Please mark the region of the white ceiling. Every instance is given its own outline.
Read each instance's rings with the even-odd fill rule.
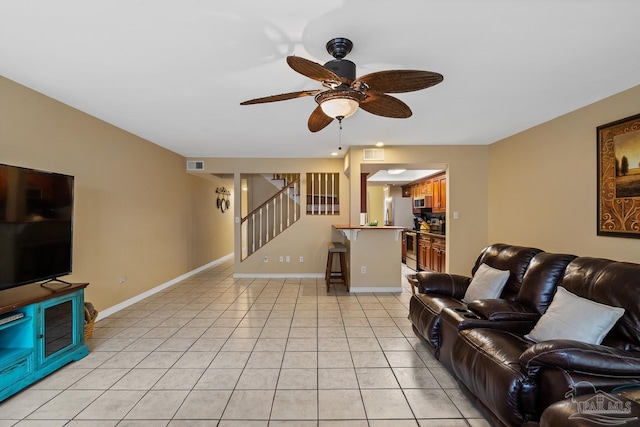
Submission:
[[[0,74],[186,157],[327,157],[340,143],[337,122],[317,133],[307,131],[307,118],[316,105],[312,97],[259,105],[239,106],[240,101],[281,93],[320,88],[320,84],[289,69],[284,57],[295,54],[320,63],[332,60],[324,46],[333,37],[349,37],[355,45],[348,58],[358,65],[358,75],[389,69],[419,69],[443,73],[445,82],[426,90],[396,95],[411,107],[414,115],[408,119],[383,118],[361,111],[344,120],[341,141],[344,153],[350,145],[370,145],[382,140],[387,145],[453,144],[488,144],[634,86],[640,84],[640,0],[327,0],[320,2],[297,0],[238,0],[225,2],[210,0],[0,0]]]

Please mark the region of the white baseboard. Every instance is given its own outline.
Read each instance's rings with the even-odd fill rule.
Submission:
[[[100,320],[128,307],[142,300],[167,288],[200,272],[234,258],[234,252],[227,255],[195,269],[171,280],[146,291],[122,302],[99,312],[96,321]]]
[[[285,273],[279,274],[281,273],[266,274],[234,273],[233,277],[242,279],[243,278],[254,278],[252,279],[266,278],[324,278],[324,273]]]
[[[358,287],[350,286],[350,293],[402,293],[402,286],[396,287]]]

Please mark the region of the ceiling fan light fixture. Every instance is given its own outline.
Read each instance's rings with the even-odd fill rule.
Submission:
[[[352,115],[356,112],[359,107],[359,103],[353,99],[343,98],[335,98],[326,101],[321,104],[321,107],[324,113],[328,116],[334,118],[340,117],[344,118],[348,117]]]
[[[326,46],[328,53],[335,58],[323,65],[294,55],[287,56],[286,61],[292,70],[322,84],[328,90],[305,90],[264,97],[241,102],[241,106],[294,99],[313,95],[318,105],[309,116],[307,127],[312,132],[317,132],[323,129],[336,119],[341,127],[343,119],[352,116],[360,107],[367,112],[378,116],[394,118],[409,118],[412,114],[411,108],[402,101],[388,94],[411,92],[428,88],[443,81],[443,75],[431,71],[411,70],[391,70],[374,72],[356,78],[356,64],[344,57],[352,51],[353,43],[348,39],[341,37],[329,40]]]
[[[332,118],[346,118],[354,114],[359,109],[359,103],[366,97],[362,93],[350,90],[328,90],[317,95],[316,100],[320,106],[324,114]]]

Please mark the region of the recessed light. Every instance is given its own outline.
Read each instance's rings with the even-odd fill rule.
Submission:
[[[336,152],[331,152],[331,156],[336,156],[339,154]]]
[[[375,145],[378,147],[380,147],[384,146],[384,143],[382,141],[378,141]]]

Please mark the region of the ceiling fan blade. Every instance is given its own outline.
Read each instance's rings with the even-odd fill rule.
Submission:
[[[394,97],[385,94],[368,91],[366,99],[360,103],[360,107],[364,110],[370,113],[381,116],[395,118],[409,118],[412,114],[411,109],[402,101]]]
[[[334,119],[328,116],[324,113],[319,105],[318,105],[312,113],[309,118],[308,123],[308,127],[311,132],[316,132],[321,130],[331,123]]]
[[[390,70],[388,71],[375,72],[363,76],[355,80],[352,86],[357,89],[357,85],[361,82],[366,84],[369,88],[378,92],[389,93],[399,93],[415,91],[427,88],[435,85],[443,81],[443,76],[438,73],[428,71],[410,70]]]
[[[328,81],[329,82],[335,82],[339,85],[341,82],[341,78],[332,71],[315,62],[296,56],[287,56],[287,64],[295,71],[309,78],[322,82]]]
[[[269,96],[250,100],[246,101],[240,103],[240,105],[248,105],[280,101],[292,99],[299,98],[307,96],[314,96],[323,90],[309,90],[307,91],[301,91]]]

